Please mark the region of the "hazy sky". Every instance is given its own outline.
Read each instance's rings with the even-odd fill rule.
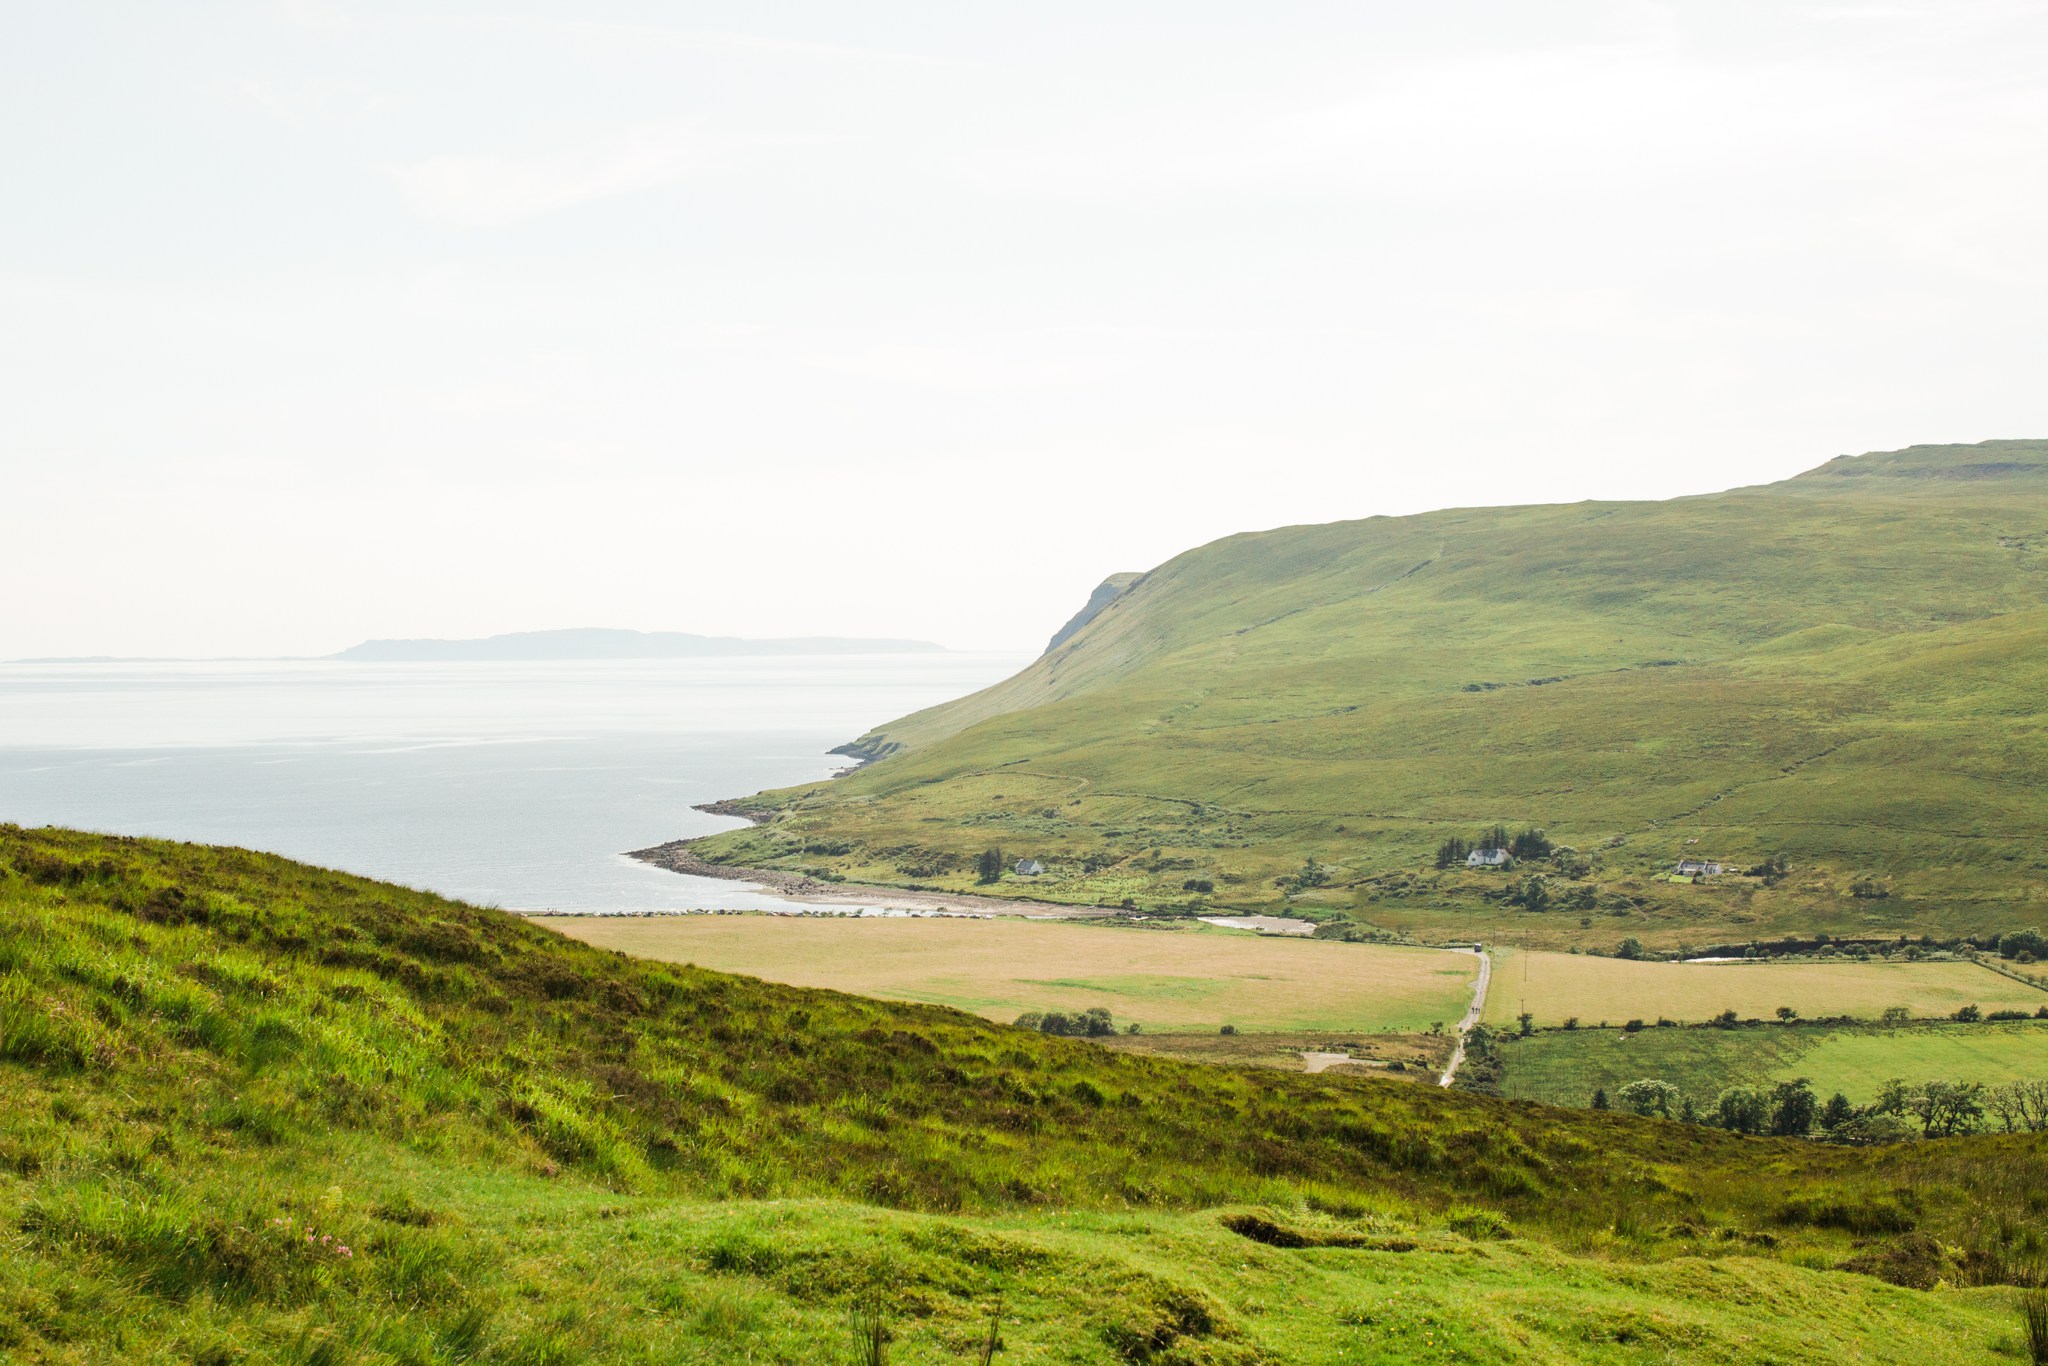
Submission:
[[[2048,431],[2048,4],[1896,3],[1033,3],[179,3],[10,4],[0,35],[0,654],[326,652],[368,635],[466,635],[551,626],[924,636],[962,647],[1036,647],[1108,571],[1142,568],[1229,531],[1455,504],[1661,496],[1779,478],[1843,452]]]

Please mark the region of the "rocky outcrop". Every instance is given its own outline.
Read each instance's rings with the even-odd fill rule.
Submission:
[[[1052,637],[1043,653],[1050,654],[1064,644],[1104,610],[1133,587],[1142,576],[1138,573],[1118,573],[1104,580],[1093,592],[1084,606]]]

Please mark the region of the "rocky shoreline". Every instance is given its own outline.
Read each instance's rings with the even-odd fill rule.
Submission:
[[[829,883],[800,873],[711,863],[692,853],[690,840],[676,840],[627,854],[634,859],[678,873],[748,883],[792,901],[823,906],[862,906],[907,912],[1014,916],[1037,919],[1100,919],[1121,915],[1121,911],[1105,907],[1073,906],[962,893],[915,891],[871,884]],[[716,813],[760,819],[744,809],[726,809]],[[698,808],[711,811],[726,804],[714,803]]]

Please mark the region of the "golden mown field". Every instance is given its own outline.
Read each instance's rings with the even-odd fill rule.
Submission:
[[[1147,1031],[1214,1030],[1227,1023],[1243,1030],[1421,1031],[1435,1022],[1454,1025],[1468,1006],[1476,968],[1473,956],[1441,950],[1266,938],[1220,932],[1151,930],[1015,920],[691,915],[654,917],[536,917],[537,922],[592,944],[642,957],[678,961],[794,985],[951,1006],[1003,1021],[1028,1011],[1109,1008],[1120,1026],[1133,1021]]]
[[[1947,1016],[1963,1005],[1975,1004],[1987,1011],[2013,1007],[2031,1013],[2048,1002],[2048,994],[1967,962],[1907,963],[1862,962],[1698,964],[1638,961],[1537,951],[1508,951],[1498,954],[1484,1016],[1488,1023],[1510,1024],[1526,1009],[1539,1027],[1558,1025],[1573,1016],[1586,1025],[1666,1018],[1682,1023],[1698,1023],[1733,1008],[1741,1018],[1773,1018],[1779,1006],[1789,1006],[1805,1019],[1832,1016],[1876,1018],[1889,1006],[1904,1006],[1917,1018]]]

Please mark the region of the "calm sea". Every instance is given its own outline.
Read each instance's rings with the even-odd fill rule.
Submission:
[[[1023,664],[1019,656],[947,654],[556,663],[362,664],[298,662],[0,665],[0,820],[245,846],[510,909],[609,912],[782,905],[728,882],[690,878],[634,863],[622,851],[737,824],[690,809],[697,803],[825,777],[848,761],[824,752],[875,724],[995,682]]]

